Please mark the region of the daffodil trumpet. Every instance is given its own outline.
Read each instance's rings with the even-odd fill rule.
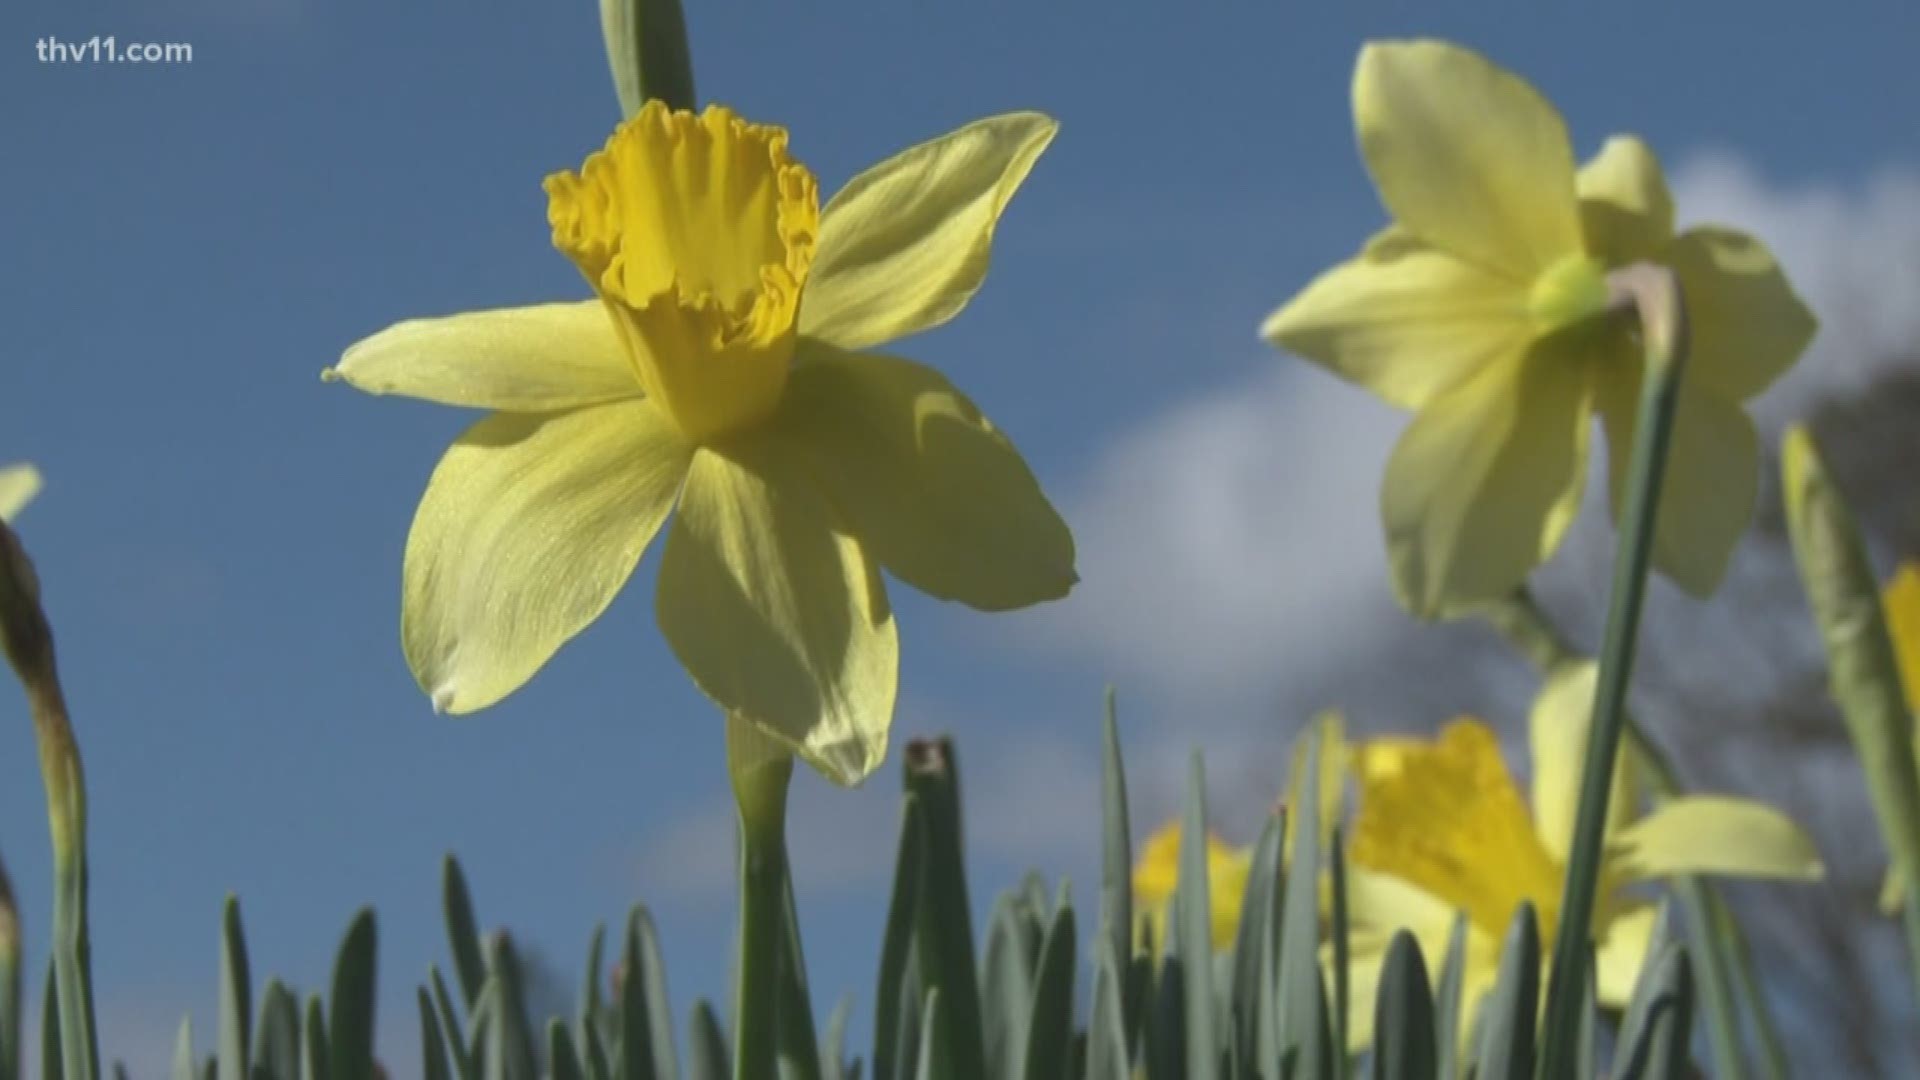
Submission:
[[[1611,308],[1631,309],[1638,317],[1645,356],[1641,398],[1636,419],[1625,508],[1615,562],[1577,812],[1560,910],[1564,926],[1576,929],[1556,937],[1545,1005],[1541,1076],[1571,1075],[1591,953],[1589,935],[1600,878],[1607,824],[1639,622],[1652,560],[1661,493],[1688,353],[1688,319],[1679,277],[1668,267],[1638,263],[1607,277]]]
[[[67,1080],[91,1080],[98,1075],[98,1056],[90,980],[90,934],[88,922],[87,801],[81,757],[57,671],[52,634],[40,601],[40,582],[30,559],[12,528],[0,516],[0,644],[25,691],[34,726],[46,795],[54,874],[53,959],[55,991],[59,1014],[59,1051]]]

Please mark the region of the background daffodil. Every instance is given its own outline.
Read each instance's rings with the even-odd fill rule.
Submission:
[[[1654,565],[1696,596],[1713,591],[1752,512],[1758,485],[1758,437],[1742,406],[1792,364],[1812,338],[1816,323],[1762,243],[1732,229],[1703,226],[1675,236],[1673,203],[1652,149],[1634,136],[1617,136],[1577,170],[1562,116],[1525,81],[1468,50],[1438,41],[1368,44],[1359,57],[1351,94],[1362,156],[1393,222],[1350,260],[1321,275],[1265,322],[1262,336],[1416,414],[1389,460],[1381,501],[1394,585],[1403,604],[1423,617],[1506,596],[1553,553],[1580,504],[1592,416],[1597,412],[1606,427],[1613,511],[1621,510],[1643,365],[1635,325],[1610,306],[1607,271],[1643,260],[1670,266],[1682,283],[1691,325],[1691,346],[1654,541]]]
[[[1405,927],[1418,938],[1431,970],[1438,971],[1457,911],[1468,919],[1468,962],[1463,985],[1465,1014],[1493,983],[1501,941],[1517,905],[1530,900],[1537,911],[1544,946],[1552,943],[1573,829],[1596,670],[1591,663],[1566,664],[1551,676],[1530,714],[1531,806],[1507,772],[1494,731],[1475,719],[1456,720],[1431,743],[1397,739],[1360,745],[1355,766],[1361,795],[1354,824],[1349,892],[1353,1039],[1358,1045],[1370,1037],[1375,993],[1393,931]],[[1811,879],[1821,875],[1821,862],[1805,834],[1782,814],[1755,802],[1715,795],[1669,799],[1642,817],[1629,770],[1619,769],[1609,811],[1600,903],[1592,923],[1599,1000],[1606,1005],[1625,1004],[1647,951],[1657,909],[1622,889],[1635,883],[1676,874],[1722,874],[1764,878]]]
[[[37,494],[41,486],[41,478],[37,469],[30,464],[0,465],[0,520],[11,521]]]
[[[1181,822],[1176,819],[1161,826],[1144,843],[1132,874],[1136,913],[1135,939],[1149,938],[1157,955],[1168,938],[1171,905],[1178,884],[1182,831]],[[1207,837],[1207,868],[1212,944],[1217,951],[1232,948],[1237,934],[1244,895],[1251,870],[1251,851],[1231,846],[1210,832]]]
[[[1908,562],[1901,565],[1883,592],[1883,605],[1888,631],[1894,645],[1902,689],[1909,709],[1920,721],[1920,562]],[[1881,893],[1880,908],[1889,915],[1897,913],[1905,898],[1905,889],[1896,870],[1889,869]]]
[[[667,528],[655,609],[663,633],[700,688],[724,709],[757,725],[840,783],[858,782],[883,760],[897,686],[897,636],[880,569],[930,594],[991,611],[1062,597],[1076,580],[1071,535],[1012,444],[937,371],[865,349],[941,324],[962,309],[984,278],[996,220],[1056,130],[1050,118],[1027,112],[988,118],[906,151],[858,175],[821,210],[812,173],[790,156],[784,129],[748,123],[722,107],[675,113],[654,100],[628,121],[579,170],[546,180],[554,244],[581,268],[598,299],[403,322],[349,348],[330,375],[363,390],[496,410],[462,435],[437,466],[412,525],[404,563],[402,638],[410,668],[439,709],[458,714],[481,709],[515,690],[609,605],[658,531]]]

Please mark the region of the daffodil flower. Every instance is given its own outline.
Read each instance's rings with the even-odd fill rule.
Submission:
[[[1376,992],[1390,939],[1402,927],[1417,937],[1431,970],[1439,971],[1457,911],[1469,924],[1462,1000],[1468,1013],[1493,983],[1502,938],[1519,903],[1530,900],[1538,914],[1544,947],[1553,942],[1574,824],[1596,672],[1593,663],[1565,665],[1551,675],[1530,716],[1531,806],[1506,769],[1495,733],[1477,720],[1457,719],[1432,742],[1398,739],[1361,745],[1355,761],[1361,795],[1354,824],[1349,890],[1353,1040],[1360,1046],[1370,1039]],[[1657,908],[1628,887],[1670,875],[1703,874],[1807,880],[1819,877],[1823,869],[1809,839],[1795,824],[1771,808],[1743,799],[1706,795],[1671,798],[1640,817],[1631,771],[1621,768],[1610,800],[1600,897],[1592,924],[1599,1001],[1614,1007],[1627,1002],[1648,948]]]
[[[37,494],[41,486],[41,478],[36,468],[28,463],[0,467],[0,521],[11,521]]]
[[[1622,509],[1643,362],[1635,326],[1610,303],[1608,271],[1637,262],[1659,262],[1677,272],[1691,324],[1691,343],[1654,542],[1654,565],[1687,591],[1704,596],[1716,587],[1754,508],[1759,472],[1756,429],[1742,407],[1794,362],[1811,339],[1816,323],[1762,243],[1732,229],[1703,226],[1675,236],[1673,203],[1652,150],[1635,136],[1615,137],[1577,171],[1563,118],[1527,82],[1470,51],[1438,41],[1369,44],[1358,58],[1352,93],[1360,149],[1392,222],[1354,258],[1321,275],[1265,322],[1263,337],[1416,414],[1388,463],[1381,503],[1394,586],[1404,606],[1426,618],[1506,596],[1553,553],[1581,504],[1592,415],[1606,427],[1613,510]]]
[[[983,280],[996,220],[1056,130],[1051,119],[1028,112],[988,118],[906,151],[857,176],[821,210],[814,175],[789,154],[786,130],[747,122],[723,107],[677,113],[651,101],[579,169],[546,180],[554,244],[580,268],[598,299],[406,321],[352,346],[329,375],[361,389],[495,411],[461,436],[434,471],[406,541],[401,638],[411,670],[439,710],[463,714],[491,705],[519,687],[609,605],[658,531],[667,528],[655,605],[660,628],[699,687],[726,711],[751,722],[840,783],[857,783],[883,760],[897,687],[897,635],[880,570],[924,591],[984,610],[1011,609],[1064,595],[1075,581],[1072,538],[1013,445],[935,370],[866,349],[939,325],[959,313]]]
[[[1177,819],[1162,826],[1145,841],[1133,872],[1133,888],[1136,911],[1135,938],[1149,940],[1156,952],[1165,944],[1169,931],[1169,916],[1179,877],[1182,825]],[[1207,838],[1207,868],[1212,942],[1215,950],[1230,950],[1236,940],[1244,895],[1251,870],[1251,851],[1229,845],[1211,832]]]

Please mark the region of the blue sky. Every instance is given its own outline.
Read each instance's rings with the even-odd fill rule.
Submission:
[[[573,979],[591,925],[647,897],[666,931],[677,1004],[722,992],[730,916],[720,727],[651,626],[652,557],[608,615],[511,700],[472,719],[436,718],[406,672],[397,642],[399,558],[413,507],[439,454],[471,416],[321,384],[318,375],[350,342],[404,317],[586,295],[576,270],[550,247],[539,180],[601,144],[617,116],[592,4],[197,0],[14,1],[0,18],[0,100],[6,100],[0,458],[38,461],[49,488],[20,524],[41,568],[88,767],[93,809],[95,952],[106,1046],[151,1075],[182,1010],[210,1032],[218,904],[229,889],[242,895],[257,966],[318,987],[348,916],[365,902],[380,909],[384,1051],[403,1076],[417,1068],[410,989],[443,951],[436,887],[441,852],[463,855],[487,922],[509,924]],[[1348,253],[1381,218],[1352,145],[1347,78],[1357,47],[1374,36],[1440,35],[1471,44],[1530,77],[1565,111],[1583,155],[1614,130],[1636,130],[1707,192],[1808,216],[1826,198],[1846,223],[1920,165],[1920,136],[1910,121],[1920,9],[1887,1],[1820,18],[1791,3],[1571,6],[1283,3],[723,3],[689,10],[700,94],[782,125],[829,190],[879,157],[986,113],[1026,107],[1054,114],[1063,130],[1004,220],[988,285],[964,317],[900,350],[949,372],[1020,444],[1095,555],[1183,510],[1130,487],[1128,461],[1174,452],[1160,435],[1209,426],[1206,401],[1290,401],[1296,365],[1254,341],[1258,320],[1318,268]],[[898,738],[945,728],[960,734],[978,809],[977,904],[1036,859],[1091,886],[1093,766],[1101,685],[1119,682],[1142,753],[1144,811],[1166,807],[1159,748],[1199,742],[1256,803],[1298,717],[1233,664],[1199,694],[1191,681],[1134,667],[1144,650],[1093,625],[1129,613],[1123,566],[1174,585],[1207,567],[1105,555],[1082,563],[1085,585],[1055,611],[992,618],[896,591],[905,660]],[[794,839],[820,1006],[870,982],[897,773],[891,767],[853,795],[802,780]],[[0,694],[0,851],[25,897],[34,957],[46,942],[46,839],[23,705]],[[1374,559],[1371,472],[1331,493],[1317,477],[1353,471],[1308,449],[1236,482],[1280,501],[1265,522],[1289,530],[1288,495],[1344,507],[1337,543]],[[35,38],[190,41],[194,62],[177,66],[41,65]]]

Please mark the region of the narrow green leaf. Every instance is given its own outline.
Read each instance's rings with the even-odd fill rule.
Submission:
[[[330,1080],[331,1076],[328,1054],[329,1046],[323,1003],[318,993],[309,996],[306,1003],[302,1033],[302,1080]]]
[[[629,933],[632,944],[637,950],[638,968],[629,967],[629,979],[637,969],[641,979],[642,998],[649,1028],[646,1044],[650,1054],[652,1075],[665,1080],[671,1080],[679,1075],[672,1006],[668,989],[666,968],[655,924],[649,911],[638,904],[629,914]]]
[[[250,970],[238,899],[229,893],[223,907],[221,947],[221,977],[219,999],[219,1038],[217,1055],[219,1080],[247,1080],[249,1063],[249,1020],[251,1013]]]
[[[42,1080],[64,1080],[65,1075],[60,1038],[61,1029],[57,991],[56,965],[50,959],[44,993],[41,1039]]]
[[[1110,686],[1106,688],[1102,754],[1102,874],[1100,915],[1103,932],[1111,938],[1116,962],[1123,962],[1131,956],[1133,927],[1130,815],[1123,757],[1118,728],[1115,690]],[[1128,999],[1120,985],[1123,1018],[1130,1018],[1137,1014],[1139,1003]]]
[[[827,1080],[842,1080],[846,1069],[845,1038],[853,1003],[852,993],[841,995],[829,1017],[825,1038],[821,1047],[821,1062],[822,1076]]]
[[[915,1080],[956,1080],[959,1076],[954,1064],[956,1056],[952,1044],[952,1037],[942,1005],[942,994],[937,987],[928,992],[922,1027],[924,1034],[921,1041]]]
[[[918,947],[909,952],[907,972],[901,987],[902,1003],[896,1014],[897,1031],[894,1042],[898,1058],[894,1067],[893,1080],[911,1080],[916,1075],[920,1053],[924,1004],[921,988],[924,984],[919,974]]]
[[[21,929],[15,896],[4,865],[0,863],[0,1080],[22,1080],[23,1047],[21,1022],[23,1003],[23,965]]]
[[[1266,833],[1272,836],[1271,863],[1258,870],[1264,883],[1265,897],[1256,915],[1260,925],[1259,937],[1264,943],[1260,951],[1259,989],[1253,1063],[1264,1076],[1281,1076],[1283,1054],[1281,1043],[1281,984],[1284,913],[1287,905],[1287,883],[1281,868],[1286,855],[1287,815],[1282,808],[1269,815]]]
[[[730,1068],[726,1037],[709,1002],[699,998],[694,1004],[689,1022],[689,1068],[687,1080],[728,1080]]]
[[[1088,1032],[1087,1066],[1084,1072],[1085,1080],[1132,1080],[1129,1056],[1130,1041],[1122,1002],[1124,979],[1119,961],[1115,957],[1115,944],[1110,934],[1096,938],[1096,964]]]
[[[1504,940],[1496,981],[1482,1008],[1477,1071],[1477,1080],[1529,1080],[1533,1077],[1541,960],[1539,932],[1532,902],[1524,900],[1515,912]]]
[[[451,1080],[446,1043],[436,1016],[431,996],[422,986],[417,992],[417,1001],[422,1040],[423,1065],[422,1080]]]
[[[1440,984],[1435,997],[1435,1030],[1438,1053],[1438,1080],[1454,1080],[1459,1074],[1462,1047],[1469,1044],[1462,1037],[1464,1004],[1463,997],[1465,970],[1469,960],[1467,953],[1469,926],[1464,913],[1455,917],[1442,967]]]
[[[1595,1080],[1599,1055],[1598,1036],[1599,1018],[1598,1014],[1597,969],[1594,959],[1590,954],[1587,967],[1588,980],[1579,1016],[1580,1027],[1574,1043],[1576,1076],[1574,1080]]]
[[[1349,1061],[1344,1049],[1349,1045],[1350,1002],[1349,976],[1351,960],[1346,872],[1342,832],[1336,825],[1331,831],[1331,842],[1327,852],[1330,872],[1332,909],[1330,934],[1333,956],[1332,982],[1334,989],[1331,1023],[1333,1044],[1337,1051],[1333,1056],[1334,1074],[1337,1080],[1347,1080]]]
[[[192,1026],[190,1017],[184,1017],[176,1035],[175,1048],[170,1076],[172,1080],[196,1080],[195,1071],[195,1060],[192,1043]]]
[[[463,1030],[458,1013],[446,986],[442,973],[437,965],[430,965],[429,972],[433,1002],[458,1080],[479,1080],[477,1064],[472,1059],[468,1035]]]
[[[1177,937],[1180,958],[1185,967],[1185,999],[1184,1004],[1187,1080],[1215,1080],[1219,1072],[1221,1021],[1216,1017],[1208,851],[1209,835],[1207,820],[1204,766],[1198,750],[1191,755],[1179,853],[1177,922],[1171,925],[1170,934]]]
[[[1643,970],[1642,983],[1649,987],[1640,1026],[1631,1036],[1623,1025],[1614,1075],[1621,1080],[1683,1080],[1690,1075],[1689,1060],[1694,992],[1691,965],[1685,948],[1676,943],[1664,949],[1658,963],[1649,970]],[[1637,986],[1635,999],[1642,998]]]
[[[300,1068],[300,1029],[298,1000],[288,988],[276,979],[269,980],[262,994],[253,1047],[254,1077],[269,1080],[298,1080]]]
[[[1317,726],[1309,726],[1300,737],[1305,745],[1298,759],[1308,764],[1300,770],[1299,790],[1290,796],[1292,849],[1287,878],[1289,884],[1281,929],[1282,942],[1278,991],[1278,1040],[1282,1061],[1316,1033],[1314,1012],[1322,992],[1317,954],[1320,937],[1317,903],[1321,863],[1320,793],[1320,734]]]
[[[1041,944],[1046,927],[1032,905],[1029,892],[1025,888],[1003,892],[997,899],[990,915],[983,971],[983,1024],[989,1075],[1004,1078],[1019,1077],[1024,1069],[1028,1029]]]
[[[549,1020],[548,1033],[548,1059],[551,1080],[584,1080],[581,1063],[572,1038],[564,1021],[556,1017]]]
[[[892,891],[883,937],[879,971],[875,991],[873,1073],[875,1080],[897,1080],[901,1058],[897,1041],[900,1031],[899,1015],[903,998],[902,982],[912,948],[925,860],[924,827],[917,797],[910,792],[903,797],[901,826]],[[916,988],[909,1000],[918,1000]]]
[[[462,995],[462,1003],[470,1014],[474,1009],[486,977],[484,950],[466,878],[456,857],[448,852],[443,861],[443,910],[455,972]]]
[[[599,1024],[603,1008],[601,985],[606,924],[598,922],[592,931],[580,994],[577,1019],[579,1044],[584,1056],[587,1075],[594,1080],[610,1080],[603,1067],[601,1072],[595,1073],[592,1058],[592,1034]]]
[[[917,925],[917,959],[925,987],[941,990],[941,1024],[955,1056],[951,1062],[956,1075],[970,1078],[985,1077],[985,1051],[968,887],[965,873],[960,772],[952,740],[943,738],[911,742],[905,755],[907,788],[920,798],[927,840],[927,859]]]
[[[1344,1056],[1344,1050],[1333,1045],[1325,982],[1316,962],[1314,967],[1309,1009],[1302,1014],[1307,1023],[1294,1050],[1296,1065],[1291,1074],[1297,1080],[1332,1080],[1336,1067],[1336,1059]]]
[[[1182,958],[1166,948],[1153,985],[1153,998],[1148,1013],[1144,1047],[1148,1080],[1184,1080],[1188,1061],[1186,1023],[1187,978]],[[1177,894],[1174,902],[1176,909],[1180,902]]]
[[[1433,1080],[1438,1074],[1439,1053],[1436,1042],[1434,1002],[1425,963],[1416,939],[1404,929],[1396,932],[1389,945],[1377,997],[1374,1033],[1374,1067],[1376,1080]]]
[[[1283,844],[1283,831],[1278,813],[1270,815],[1252,854],[1247,882],[1240,904],[1241,915],[1232,954],[1230,1012],[1234,1036],[1232,1049],[1235,1057],[1247,1067],[1262,1060],[1259,1036],[1263,1005],[1269,996],[1263,993],[1265,978],[1269,976],[1267,958],[1272,921],[1266,917]]]
[[[536,1080],[533,1028],[526,1011],[523,975],[518,956],[509,935],[498,931],[489,940],[488,958],[489,980],[494,986],[492,1021],[487,1059],[489,1070],[498,1063],[499,1071],[494,1074],[508,1080]]]
[[[789,872],[783,876],[783,908],[780,962],[775,969],[779,984],[779,1048],[783,1080],[822,1080],[818,1071],[820,1053],[815,1032],[809,986],[807,981],[801,931],[791,877]],[[673,1072],[661,1071],[663,1076],[676,1075],[677,1066]]]
[[[1076,922],[1072,906],[1062,898],[1045,937],[1028,1020],[1022,1076],[1027,1080],[1051,1080],[1067,1077],[1073,1032]]]
[[[377,939],[374,912],[365,907],[354,918],[340,946],[334,969],[329,1008],[330,1032],[328,1059],[333,1080],[370,1080],[374,1073],[375,972]]]

